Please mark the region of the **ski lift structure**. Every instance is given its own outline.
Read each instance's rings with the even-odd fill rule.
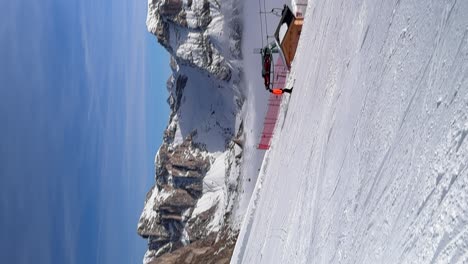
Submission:
[[[262,76],[264,79],[265,88],[271,92],[268,103],[268,107],[263,126],[262,134],[257,148],[263,150],[269,149],[274,130],[279,114],[283,91],[285,90],[286,80],[290,70],[296,51],[302,29],[303,21],[302,13],[296,17],[288,6],[285,4],[281,13],[281,18],[275,31],[274,36],[274,41],[268,44],[260,50],[262,57]],[[277,54],[281,55],[276,60],[276,62],[273,66],[273,54]],[[271,11],[274,15],[275,8]]]
[[[274,34],[276,44],[279,48],[279,52],[289,70],[291,69],[291,65],[295,55],[297,48],[302,29],[303,19],[302,14],[300,17],[296,17],[288,6],[284,5],[281,18]]]
[[[286,67],[280,71],[288,73],[291,68],[291,65],[295,55],[302,29],[303,21],[302,13],[297,11],[298,16],[296,17],[288,6],[285,4],[281,12],[281,18],[275,31],[273,37],[274,40],[262,48],[254,50],[255,53],[261,53],[262,69],[262,76],[264,80],[264,85],[266,90],[272,93],[278,94],[282,94],[284,87],[280,88],[275,86],[274,82],[272,82],[273,78],[278,67],[273,65],[274,61],[273,54],[279,54]],[[274,8],[270,13],[278,15],[278,11]],[[266,12],[259,12],[262,14],[266,14]],[[268,35],[267,40],[270,38]]]

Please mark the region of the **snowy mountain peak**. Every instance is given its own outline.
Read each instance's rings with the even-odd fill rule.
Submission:
[[[230,217],[237,195],[239,172],[237,168],[242,152],[233,141],[243,131],[239,114],[244,101],[239,85],[241,79],[240,62],[240,36],[239,7],[230,1],[223,2],[203,0],[184,1],[172,0],[150,1],[148,5],[147,28],[171,54],[170,64],[172,73],[167,82],[168,101],[171,111],[169,122],[163,136],[163,143],[155,158],[155,185],[149,192],[138,225],[138,233],[148,240],[149,247],[144,259],[144,263],[173,263],[178,261],[189,252],[193,259],[202,258],[209,254],[211,259],[226,259],[232,252],[237,231],[231,228]],[[203,250],[208,246],[217,251]]]
[[[232,74],[229,60],[233,57],[239,58],[240,55],[238,47],[232,46],[228,39],[233,39],[239,41],[240,37],[239,27],[233,23],[232,18],[240,8],[231,5],[228,3],[221,5],[217,1],[213,0],[184,1],[180,0],[149,0],[148,5],[147,26],[148,30],[156,36],[158,40],[171,54],[177,61],[180,65],[186,65],[197,68],[221,80],[229,80]],[[226,5],[233,9],[230,10],[226,9]]]

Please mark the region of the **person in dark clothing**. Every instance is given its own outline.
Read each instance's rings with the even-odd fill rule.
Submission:
[[[277,53],[279,51],[278,50],[275,43],[273,42],[264,47],[261,51],[262,67],[262,76],[264,80],[265,89],[270,90],[271,82],[271,73],[272,67],[273,53]]]
[[[270,87],[270,77],[271,71],[270,73],[271,67],[271,52],[269,53],[266,51],[264,51],[262,70],[262,76],[264,79],[264,83],[265,87]]]

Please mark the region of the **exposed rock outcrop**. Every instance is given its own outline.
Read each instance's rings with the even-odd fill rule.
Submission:
[[[172,264],[176,263],[185,264],[197,263],[210,264],[226,264],[230,262],[236,240],[236,235],[232,236],[232,232],[224,232],[217,241],[213,235],[204,240],[200,240],[170,253],[164,255],[159,258],[155,258],[147,264]]]
[[[156,36],[159,43],[165,47],[177,61],[180,65],[187,65],[195,67],[212,75],[221,80],[229,80],[231,77],[231,68],[223,55],[224,51],[219,48],[220,40],[216,35],[221,31],[224,23],[221,7],[217,1],[201,0],[188,1],[176,0],[149,0],[147,22],[148,30]],[[240,38],[240,34],[234,36]]]
[[[140,219],[138,227],[138,233],[145,238],[149,238],[149,248],[156,251],[155,257],[180,247],[183,245],[182,238],[184,226],[190,214],[198,199],[202,194],[203,177],[209,169],[210,165],[209,159],[205,152],[200,151],[192,141],[190,136],[183,143],[172,148],[169,144],[163,143],[157,155],[156,162],[156,184],[148,194],[145,209]]]

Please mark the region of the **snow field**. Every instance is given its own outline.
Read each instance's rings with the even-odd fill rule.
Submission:
[[[468,150],[466,136],[468,132],[468,15],[468,1],[429,2],[425,1],[315,1],[309,1],[301,39],[293,68],[295,78],[294,91],[287,106],[283,108],[284,125],[280,119],[271,147],[264,160],[260,176],[247,212],[231,263],[468,263]]]

